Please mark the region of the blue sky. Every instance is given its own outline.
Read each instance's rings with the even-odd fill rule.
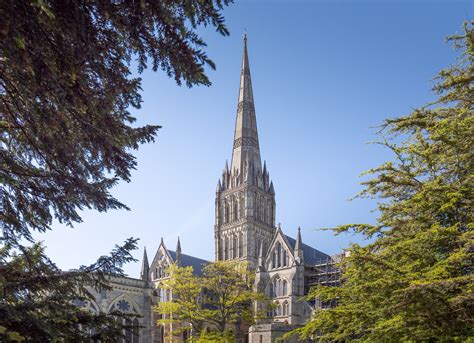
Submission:
[[[155,143],[144,146],[137,152],[138,165],[130,183],[120,183],[112,193],[130,207],[132,211],[114,211],[107,213],[83,211],[83,222],[72,229],[55,223],[51,232],[35,236],[46,242],[48,255],[62,268],[67,269],[90,263],[128,237],[140,237],[140,249],[134,255],[141,260],[143,246],[147,247],[149,258],[153,258],[162,236],[168,248],[174,249],[179,234],[184,253],[208,259],[214,258],[213,234],[215,189],[225,163],[231,156],[241,59],[243,30],[247,30],[249,54],[262,158],[266,161],[276,189],[277,220],[288,235],[293,236],[300,225],[304,242],[330,254],[338,253],[351,242],[363,243],[360,237],[348,234],[338,236],[317,229],[358,222],[375,222],[375,200],[347,200],[361,190],[359,173],[392,158],[382,147],[366,143],[376,140],[375,129],[385,118],[407,114],[413,109],[434,99],[431,89],[436,72],[454,62],[456,52],[444,42],[446,36],[461,31],[462,22],[473,18],[472,2],[466,1],[328,1],[240,1],[223,11],[232,36],[222,37],[209,28],[200,30],[208,45],[208,53],[217,65],[217,71],[208,71],[213,84],[209,87],[179,87],[164,75],[147,70],[143,74],[143,107],[135,113],[139,124],[158,124],[163,126]],[[140,262],[126,266],[125,271],[136,278],[139,274]]]

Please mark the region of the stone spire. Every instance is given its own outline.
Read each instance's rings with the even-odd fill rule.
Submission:
[[[179,265],[181,261],[180,262],[181,258],[181,246],[179,236],[178,237],[176,249],[176,263]]]
[[[299,226],[298,228],[298,232],[294,249],[294,254],[296,258],[299,263],[303,262],[304,255],[302,243],[301,232],[300,232],[301,230]]]
[[[141,269],[140,278],[145,281],[149,281],[149,264],[146,249],[146,247],[145,246],[143,256],[142,265]]]
[[[247,50],[247,37],[244,33],[243,44],[243,51],[242,64],[237,112],[235,128],[231,168],[231,174],[236,170],[242,170],[243,163],[245,160],[244,154],[248,154],[248,158],[252,168],[254,168],[255,172],[261,171],[261,162],[255,111],[249,64]]]

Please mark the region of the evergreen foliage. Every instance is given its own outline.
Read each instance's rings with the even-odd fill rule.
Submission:
[[[340,288],[320,287],[313,290],[309,296],[338,301],[338,306],[332,309],[318,311],[306,326],[296,331],[302,338],[311,338],[321,342],[338,341],[384,342],[455,341],[472,341],[474,334],[474,286],[473,282],[474,222],[474,117],[473,113],[474,91],[474,22],[465,23],[463,34],[448,38],[461,53],[456,65],[440,71],[434,90],[438,97],[436,102],[415,110],[407,116],[386,120],[381,130],[382,144],[393,152],[395,160],[368,171],[373,178],[363,183],[366,188],[359,196],[379,199],[378,208],[380,214],[377,225],[355,224],[345,225],[335,229],[337,233],[352,231],[358,232],[374,240],[366,246],[353,245],[347,258],[341,264],[344,282]]]
[[[42,246],[34,242],[33,233],[49,230],[53,219],[70,226],[81,221],[80,210],[93,209],[101,211],[128,208],[110,194],[110,189],[120,181],[130,181],[130,172],[137,167],[133,152],[140,144],[153,141],[160,126],[137,127],[129,110],[140,107],[140,78],[132,77],[131,65],[136,65],[140,73],[150,64],[153,71],[162,70],[180,85],[211,85],[204,68],[215,67],[203,49],[207,46],[195,30],[200,26],[212,26],[222,35],[229,35],[220,11],[232,0],[179,1],[98,1],[8,0],[0,2],[0,223],[1,227],[0,276],[0,340],[78,341],[89,328],[99,329],[101,341],[114,341],[119,331],[112,320],[114,314],[90,314],[71,305],[74,301],[86,300],[91,296],[84,287],[88,285],[101,289],[107,288],[108,277],[124,274],[120,265],[132,259],[130,253],[136,246],[136,240],[130,239],[109,256],[101,257],[96,264],[63,274],[47,257]]]
[[[0,248],[0,290],[1,294],[0,309],[0,341],[24,341],[45,342],[65,340],[71,342],[87,341],[91,338],[106,341],[122,335],[123,329],[133,329],[129,327],[120,325],[116,318],[127,319],[128,315],[117,311],[108,313],[92,312],[88,306],[78,306],[78,304],[86,305],[92,296],[86,287],[88,286],[97,290],[110,290],[108,283],[110,276],[123,276],[122,265],[134,260],[130,253],[136,246],[136,239],[128,239],[123,246],[118,246],[107,256],[102,256],[95,264],[88,266],[83,266],[77,270],[62,272],[44,253],[44,248],[41,244],[36,243],[29,247],[20,247],[20,254],[8,244]]]
[[[204,267],[202,276],[194,276],[192,267],[179,267],[175,265],[170,266],[168,270],[169,279],[164,282],[162,287],[171,291],[173,296],[171,300],[158,303],[154,310],[165,317],[157,322],[165,325],[176,323],[179,328],[175,328],[174,333],[178,334],[185,330],[189,330],[189,326],[178,326],[183,323],[192,324],[194,339],[198,341],[234,342],[230,330],[230,324],[253,324],[256,314],[252,302],[256,300],[264,300],[266,296],[253,290],[255,273],[248,269],[248,264],[238,261],[227,260],[210,263]]]

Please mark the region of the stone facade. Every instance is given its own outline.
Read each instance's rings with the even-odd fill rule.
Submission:
[[[247,49],[247,41],[245,36],[231,165],[226,164],[216,189],[214,234],[215,240],[215,260],[240,260],[249,262],[250,268],[256,272],[255,289],[265,293],[274,302],[275,308],[268,311],[266,319],[260,319],[251,327],[240,326],[233,329],[237,334],[237,342],[268,343],[273,342],[287,332],[304,324],[311,316],[317,303],[309,303],[302,298],[308,291],[317,267],[323,263],[334,265],[331,257],[303,243],[299,227],[296,233],[296,239],[286,236],[280,226],[275,225],[276,210],[275,190],[265,163],[261,163],[258,134]],[[200,274],[202,267],[208,261],[183,254],[178,237],[176,251],[168,250],[162,240],[150,265],[145,250],[140,279],[122,278],[112,280],[113,291],[106,293],[96,294],[96,302],[90,306],[102,311],[109,311],[112,307],[136,313],[140,325],[144,326],[137,335],[129,338],[129,342],[167,342],[166,334],[174,330],[173,326],[159,326],[155,323],[159,316],[151,310],[155,304],[172,298],[172,292],[166,291],[160,285],[167,278],[166,267],[174,263],[184,266],[193,266],[195,273]],[[185,332],[181,337],[173,338],[173,342],[185,342],[187,337]],[[293,337],[289,342],[298,342],[297,338]],[[263,304],[255,303],[254,306],[262,308]]]
[[[90,289],[96,300],[85,303],[77,303],[81,307],[87,307],[90,311],[107,313],[113,310],[117,310],[137,315],[131,322],[138,328],[125,333],[126,337],[125,342],[138,343],[145,343],[152,342],[152,327],[153,329],[152,318],[153,290],[145,280],[123,277],[117,278],[115,277],[110,279],[110,285],[113,290],[98,292],[92,289]]]

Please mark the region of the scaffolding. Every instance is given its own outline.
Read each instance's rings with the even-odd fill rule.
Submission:
[[[338,263],[340,260],[339,256],[333,258],[329,258],[320,261],[313,265],[306,267],[305,275],[307,288],[306,292],[308,292],[311,287],[318,286],[336,287],[340,286],[341,282],[341,271],[339,267],[338,268]],[[312,304],[315,309],[331,308],[336,306],[337,304],[335,300],[331,301],[321,301],[320,299],[316,298]]]

